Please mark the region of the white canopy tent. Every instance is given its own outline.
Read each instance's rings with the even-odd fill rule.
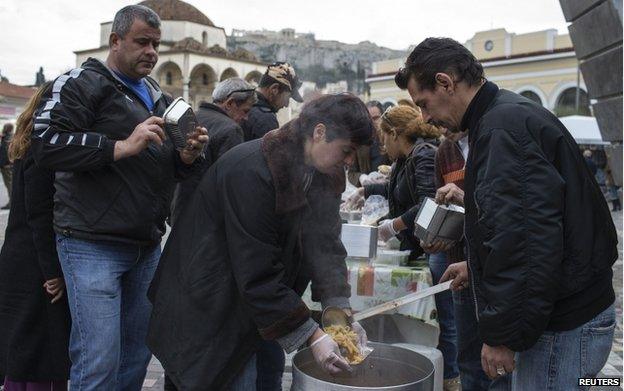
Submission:
[[[587,145],[608,145],[609,143],[602,140],[602,137],[595,117],[574,115],[572,116],[560,117],[559,119],[568,130],[578,144]]]

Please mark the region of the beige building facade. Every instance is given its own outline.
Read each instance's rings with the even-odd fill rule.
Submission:
[[[523,95],[537,102],[560,116],[575,114],[591,115],[586,86],[578,70],[578,62],[569,35],[559,35],[556,30],[547,30],[523,34],[513,34],[501,28],[477,33],[464,44],[483,65],[486,78],[504,88]],[[369,99],[375,99],[387,105],[396,104],[401,99],[409,99],[407,92],[399,90],[394,83],[394,74],[404,63],[406,59],[394,59],[373,63],[371,74],[366,79],[370,88]],[[579,88],[577,97],[577,84]]]
[[[158,63],[151,76],[158,81],[162,89],[175,97],[181,96],[195,107],[202,101],[211,101],[211,94],[218,82],[231,77],[240,77],[256,85],[266,69],[266,64],[259,62],[253,54],[244,50],[228,51],[226,45],[226,35],[224,29],[216,26],[209,18],[196,8],[189,4],[179,0],[148,0],[140,3],[156,11],[161,19],[161,43]],[[98,48],[76,51],[76,65],[80,66],[87,58],[92,57],[105,60],[109,50],[108,45],[112,22],[101,23],[100,44]]]

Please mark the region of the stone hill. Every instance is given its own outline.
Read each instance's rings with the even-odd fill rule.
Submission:
[[[302,80],[313,81],[320,87],[342,80],[346,80],[350,91],[362,94],[364,86],[364,79],[367,71],[370,72],[371,64],[376,61],[406,56],[408,52],[381,47],[369,41],[364,41],[357,44],[348,44],[337,41],[321,40],[316,40],[313,33],[297,33],[292,29],[284,29],[276,32],[267,30],[257,31],[234,30],[227,40],[228,49],[235,50],[241,48],[254,53],[260,61],[268,62],[279,61],[289,61],[296,69],[300,75]]]

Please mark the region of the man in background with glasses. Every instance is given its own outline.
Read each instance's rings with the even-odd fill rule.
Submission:
[[[206,149],[206,157],[200,170],[196,171],[193,175],[177,185],[172,204],[171,223],[174,224],[182,209],[191,196],[206,170],[220,157],[231,148],[243,142],[243,132],[240,123],[248,119],[248,114],[257,100],[254,87],[240,78],[230,78],[219,83],[212,92],[213,103],[202,102],[196,114],[197,119],[199,124],[208,130],[210,141]]]
[[[288,107],[290,98],[298,102],[304,102],[298,90],[301,84],[296,74],[294,69],[289,63],[283,62],[277,62],[268,66],[267,70],[260,80],[257,90],[258,101],[251,109],[248,120],[243,123],[242,127],[244,131],[245,141],[253,140],[261,137],[268,132],[279,127],[276,114],[281,108]]]

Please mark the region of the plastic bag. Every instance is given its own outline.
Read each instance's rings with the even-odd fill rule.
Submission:
[[[375,171],[368,174],[364,174],[360,175],[359,180],[362,186],[376,184],[384,184],[388,182],[388,179],[386,175],[382,174],[377,171]]]
[[[376,195],[372,195],[367,198],[362,211],[362,216],[361,225],[376,225],[377,221],[389,213],[389,205],[387,200],[382,196]]]
[[[348,179],[348,169],[346,169],[345,172],[345,179],[346,183],[345,190],[342,194],[341,198],[342,202],[346,201],[357,189],[358,188],[353,185],[352,185]]]

